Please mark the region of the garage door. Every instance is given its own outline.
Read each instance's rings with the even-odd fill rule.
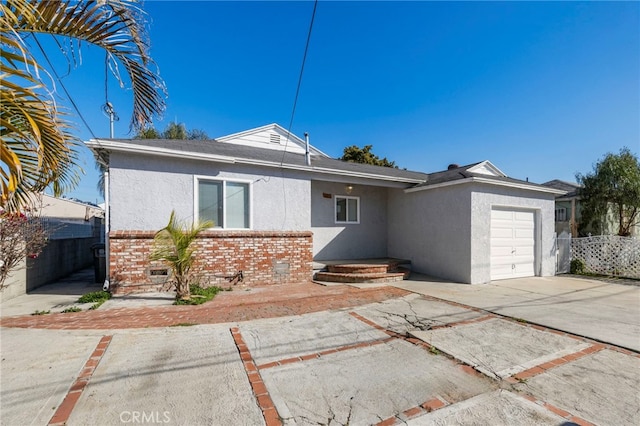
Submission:
[[[531,211],[524,211],[493,209],[491,213],[491,280],[535,276],[535,213]]]

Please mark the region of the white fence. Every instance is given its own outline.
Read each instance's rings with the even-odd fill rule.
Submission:
[[[570,240],[571,254],[571,260],[580,259],[584,264],[585,269],[584,272],[605,275],[640,279],[640,240],[633,237],[607,236],[594,236],[582,238],[574,238]],[[558,238],[559,246],[561,239]]]

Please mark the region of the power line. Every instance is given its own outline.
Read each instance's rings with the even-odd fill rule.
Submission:
[[[302,62],[295,95],[292,110],[290,121],[287,132],[287,137],[285,143],[285,148],[283,152],[283,155],[280,166],[283,164],[287,146],[290,138],[292,125],[293,123],[299,95],[307,55],[315,16],[318,2],[318,0],[315,0],[310,23]]]
[[[43,55],[53,73],[63,89],[74,109],[94,139],[97,139],[97,137],[80,111],[77,105],[58,74],[56,70],[35,34],[33,34],[35,41]]]

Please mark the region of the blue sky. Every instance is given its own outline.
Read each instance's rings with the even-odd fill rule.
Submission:
[[[547,2],[353,2],[319,1],[292,132],[300,136],[309,131],[312,145],[337,158],[345,146],[373,144],[373,152],[396,162],[400,167],[427,172],[443,170],[451,163],[467,164],[487,159],[511,177],[542,183],[555,178],[573,181],[576,172],[588,172],[599,158],[626,145],[637,155],[640,151],[640,2]],[[155,123],[160,130],[174,120],[217,137],[275,122],[288,127],[314,2],[212,2],[146,1],[143,7],[148,13],[152,53],[168,88],[167,109],[163,120]],[[104,101],[104,55],[97,49],[84,47],[82,65],[64,78],[64,82],[97,137],[108,137],[108,121],[100,109]],[[109,79],[109,97],[121,118],[115,129],[115,137],[130,138],[131,91],[119,89],[114,78]],[[68,195],[89,201],[102,201],[95,188],[97,176],[90,151],[82,149],[85,173],[79,188]],[[92,136],[79,119],[75,119],[83,140]]]

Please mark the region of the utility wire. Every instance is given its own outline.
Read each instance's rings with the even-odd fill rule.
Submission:
[[[298,99],[305,65],[312,32],[313,25],[317,7],[318,1],[319,0],[315,0],[310,23],[302,62],[295,95],[289,125],[287,131],[287,136],[285,142],[285,149],[284,149],[280,167],[282,167],[287,147],[291,133],[291,129],[293,124]]]
[[[283,166],[284,161],[294,119],[298,99],[307,55],[315,16],[318,2],[318,0],[315,0],[310,23],[306,41],[304,53],[297,85],[289,124],[283,152],[280,165],[280,170],[282,179],[283,203],[283,209],[284,213],[282,219],[282,223],[281,228],[284,229],[287,219],[287,206],[286,191]]]
[[[93,138],[94,139],[98,139],[79,109],[77,105],[73,99],[53,65],[44,49],[43,48],[35,34],[33,34],[35,41],[54,74],[64,91],[73,107],[84,124],[89,131]]]

